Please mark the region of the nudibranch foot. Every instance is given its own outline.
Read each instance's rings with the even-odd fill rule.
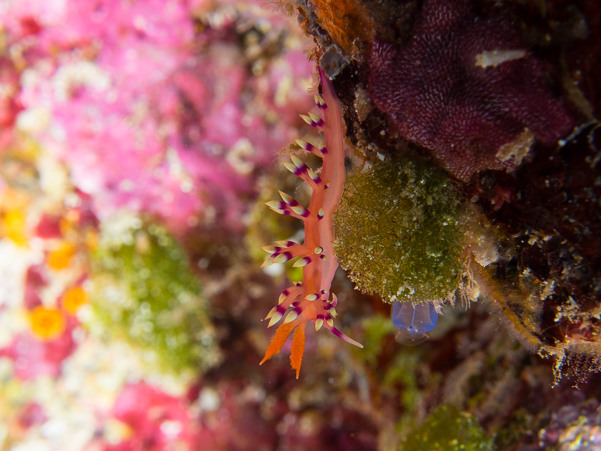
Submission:
[[[312,113],[301,116],[307,123],[324,131],[325,145],[316,145],[304,140],[295,140],[301,148],[322,158],[323,162],[321,171],[315,171],[294,155],[290,156],[290,162],[283,162],[284,166],[310,186],[312,193],[309,206],[305,207],[290,195],[280,191],[281,201],[266,202],[267,206],[278,213],[292,216],[304,221],[305,239],[303,245],[292,241],[276,241],[275,245],[262,247],[269,255],[261,267],[282,263],[298,258],[293,267],[303,267],[303,284],[299,283],[283,291],[276,305],[265,318],[270,320],[268,328],[283,320],[269,344],[261,364],[279,352],[294,329],[290,361],[298,379],[305,345],[305,329],[308,322],[313,321],[316,331],[324,327],[345,342],[362,348],[363,346],[334,327],[334,318],[338,315],[335,308],[338,302],[335,295],[328,299],[332,280],[338,266],[338,262],[334,253],[334,241],[333,214],[338,207],[342,193],[345,177],[342,115],[339,102],[331,82],[319,67],[323,96],[315,95],[315,101],[323,116]]]

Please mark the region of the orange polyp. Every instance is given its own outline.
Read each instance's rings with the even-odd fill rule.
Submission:
[[[71,262],[72,258],[75,254],[76,249],[71,243],[67,242],[62,242],[58,247],[58,248],[49,253],[47,258],[48,266],[54,270],[58,271],[66,268]]]
[[[38,306],[33,311],[30,316],[31,327],[35,335],[43,340],[51,340],[59,336],[65,330],[65,321],[60,311],[54,308],[47,308],[42,306]]]
[[[80,307],[87,302],[87,296],[85,292],[82,287],[77,286],[68,290],[65,294],[63,300],[63,305],[66,310],[71,314],[75,314]]]

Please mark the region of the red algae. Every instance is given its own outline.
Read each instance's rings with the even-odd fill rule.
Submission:
[[[368,60],[370,69],[370,91],[375,105],[390,116],[403,137],[432,150],[450,172],[459,179],[467,181],[477,172],[487,169],[513,169],[518,166],[532,144],[533,137],[546,144],[554,144],[572,128],[573,122],[560,99],[554,97],[544,81],[545,74],[542,64],[527,51],[509,17],[500,14],[493,17],[478,17],[468,0],[446,1],[430,0],[425,2],[416,22],[411,39],[402,49],[393,44],[376,39],[372,45]]]

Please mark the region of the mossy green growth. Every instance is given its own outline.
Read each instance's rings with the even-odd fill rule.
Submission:
[[[459,411],[456,407],[449,405],[441,405],[427,418],[423,425],[413,430],[402,442],[397,451],[418,451],[425,450],[448,451],[487,451],[492,448],[493,440],[480,426],[475,416]]]
[[[187,257],[176,240],[163,227],[126,216],[116,219],[103,229],[98,249],[94,253],[92,264],[92,301],[96,316],[114,334],[124,337],[132,344],[154,353],[156,362],[162,365],[164,370],[180,373],[185,370],[202,371],[218,361],[218,353],[214,330],[207,316],[207,304],[200,294],[200,285],[197,278],[191,271]]]
[[[395,332],[395,328],[389,318],[386,318],[380,315],[374,315],[362,321],[362,329],[364,332],[364,336],[362,342],[364,348],[357,352],[357,356],[363,361],[365,365],[372,367],[376,365],[376,361],[378,356],[382,350],[382,346],[384,339],[387,335],[391,335]]]
[[[462,228],[466,219],[466,209],[462,207],[459,194],[444,171],[421,162],[403,160],[379,162],[369,169],[359,170],[347,179],[341,202],[334,220],[336,234],[335,251],[341,266],[349,272],[351,278],[362,292],[379,294],[385,301],[410,301],[414,303],[423,303],[446,298],[454,292],[460,281],[463,270],[462,252],[465,244]]]

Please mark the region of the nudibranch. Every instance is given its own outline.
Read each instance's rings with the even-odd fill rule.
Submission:
[[[274,211],[300,219],[304,222],[305,238],[303,244],[290,241],[277,241],[274,246],[263,247],[270,255],[262,266],[286,262],[294,258],[300,257],[293,266],[303,268],[303,281],[283,291],[279,298],[278,305],[271,310],[265,319],[270,319],[268,328],[277,323],[288,313],[269,344],[261,364],[273,356],[279,353],[291,332],[295,329],[291,349],[291,365],[298,379],[304,351],[306,324],[312,320],[316,330],[324,327],[343,340],[358,347],[364,347],[338,330],[333,323],[336,313],[337,298],[333,293],[330,300],[331,283],[338,265],[334,250],[334,237],[333,215],[339,205],[345,180],[342,114],[339,101],[329,79],[319,66],[323,96],[315,95],[316,104],[323,114],[323,118],[316,114],[300,115],[307,123],[324,132],[325,146],[315,145],[302,140],[296,140],[298,146],[322,158],[323,164],[319,175],[295,156],[291,156],[291,162],[283,162],[286,168],[306,182],[312,189],[310,204],[306,209],[291,196],[280,191],[283,201],[272,201],[265,204]]]

